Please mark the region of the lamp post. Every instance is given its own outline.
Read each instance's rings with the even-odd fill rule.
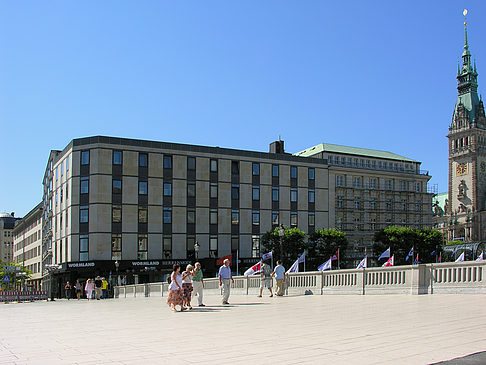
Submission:
[[[196,240],[194,245],[195,257],[196,261],[198,260],[198,256],[200,245],[199,245],[197,240]]]
[[[284,233],[285,231],[282,225],[280,224],[278,228],[279,241],[280,245],[280,259],[282,259],[283,255],[282,238],[283,240]]]

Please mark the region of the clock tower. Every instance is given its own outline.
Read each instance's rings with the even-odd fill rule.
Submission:
[[[467,36],[467,23],[464,21],[465,31],[465,37],[464,50],[462,54],[462,66],[458,66],[457,81],[458,98],[454,110],[448,136],[449,144],[449,186],[448,201],[446,205],[446,214],[450,222],[447,232],[447,240],[462,239],[468,242],[486,239],[482,220],[486,220],[486,120],[483,102],[477,91],[478,87],[477,78],[476,64],[472,65]],[[465,9],[464,15],[468,14]]]

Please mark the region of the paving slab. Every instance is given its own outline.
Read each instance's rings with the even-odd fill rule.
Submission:
[[[264,364],[282,363],[287,364],[353,364],[431,364],[449,360],[451,364],[477,363],[486,356],[480,354],[469,356],[486,350],[486,295],[443,295],[305,296],[275,297],[231,296],[231,305],[222,306],[218,296],[208,295],[205,299],[207,307],[196,307],[191,311],[172,313],[163,298],[134,298],[93,301],[60,300],[52,302],[0,304],[1,323],[0,340],[0,365],[7,364],[210,364],[218,363],[243,364],[255,363]]]

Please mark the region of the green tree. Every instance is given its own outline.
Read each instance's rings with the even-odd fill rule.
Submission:
[[[346,233],[336,229],[331,228],[329,229],[320,229],[313,232],[309,235],[309,240],[307,260],[312,270],[316,270],[318,266],[327,260],[339,250],[340,256],[340,266],[345,268],[345,252],[347,247],[347,243]],[[333,262],[337,269],[337,261]]]
[[[409,227],[405,227],[391,226],[379,231],[375,233],[374,239],[373,252],[377,259],[386,249],[390,247],[391,253],[395,258],[395,265],[402,265],[411,264],[418,254],[420,263],[428,263],[435,262],[436,256],[440,254],[443,241],[442,235],[438,230],[432,229],[426,229],[416,230]],[[406,262],[406,257],[413,246],[414,250],[414,257]],[[379,264],[384,263],[380,260]]]
[[[275,227],[274,229],[263,234],[262,239],[262,247],[264,252],[273,252],[273,256],[275,260],[282,260],[284,265],[289,266],[300,256],[307,247],[305,240],[306,234],[296,227],[290,228],[283,225],[283,236],[279,237],[279,228]]]

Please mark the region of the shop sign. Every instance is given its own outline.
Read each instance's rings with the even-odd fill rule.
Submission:
[[[93,262],[75,262],[73,263],[67,263],[67,267],[70,268],[79,268],[94,267],[95,265],[95,263]]]

